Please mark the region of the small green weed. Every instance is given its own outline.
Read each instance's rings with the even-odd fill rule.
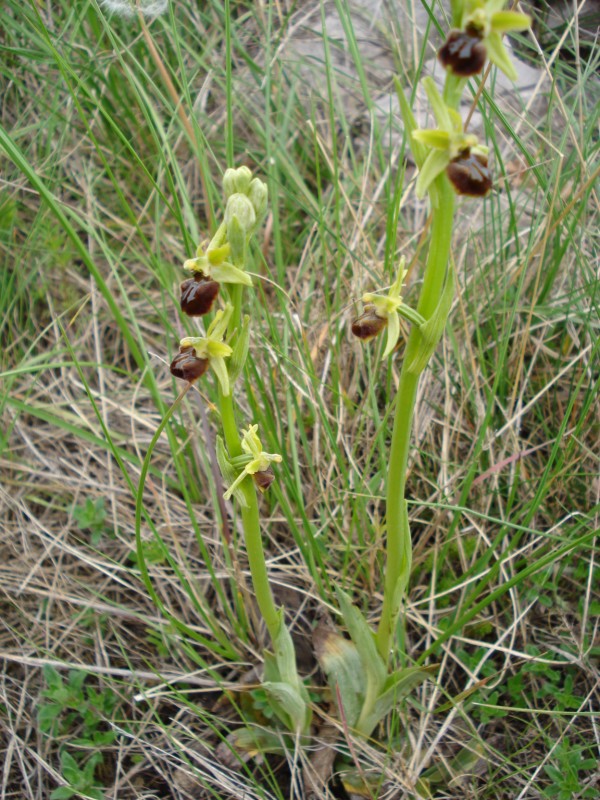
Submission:
[[[543,796],[555,800],[570,800],[574,797],[585,798],[597,797],[597,786],[584,786],[584,772],[594,770],[597,766],[597,758],[586,758],[586,748],[574,746],[567,737],[558,745],[554,752],[556,760],[554,765],[547,764],[543,770],[553,783],[543,790]]]
[[[61,772],[68,785],[57,787],[50,795],[50,800],[68,800],[75,795],[78,795],[95,800],[102,800],[104,793],[97,785],[95,777],[95,768],[104,761],[101,753],[94,753],[83,766],[65,749],[61,753]]]
[[[73,516],[80,530],[91,532],[91,541],[92,545],[97,546],[108,529],[106,523],[106,511],[103,496],[95,499],[88,497],[83,505],[75,505],[72,510]]]
[[[69,749],[64,748],[61,752],[61,771],[67,786],[58,787],[50,796],[51,800],[66,800],[76,794],[92,798],[102,798],[104,794],[96,787],[95,768],[102,764],[104,759],[100,749],[113,743],[116,735],[113,730],[107,730],[105,721],[114,710],[117,698],[113,691],[109,689],[98,691],[84,684],[88,675],[82,670],[69,670],[66,682],[53,666],[45,666],[44,677],[48,688],[42,691],[43,700],[38,711],[38,723],[41,731],[53,736],[68,737]],[[87,752],[73,752],[72,748],[83,748],[94,751],[90,757]],[[76,731],[79,735],[73,736]]]

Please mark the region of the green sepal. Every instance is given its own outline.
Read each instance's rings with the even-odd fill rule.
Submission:
[[[412,136],[413,140],[421,143],[427,147],[447,151],[450,145],[450,134],[446,131],[435,129],[418,129],[413,132]]]
[[[249,323],[250,319],[247,314],[244,318],[241,329],[229,360],[229,382],[233,386],[241,374],[244,368],[249,348]]]
[[[389,675],[380,694],[377,698],[371,710],[361,716],[357,725],[357,730],[365,736],[369,736],[380,721],[407,696],[415,688],[436,673],[438,669],[437,664],[429,667],[411,667],[400,669]]]
[[[211,277],[219,283],[236,284],[244,285],[250,287],[253,285],[251,276],[243,270],[228,262],[223,262],[215,266],[211,267]]]
[[[431,106],[439,128],[449,132],[455,129],[455,118],[451,115],[449,107],[447,106],[438,90],[434,80],[430,77],[425,77],[422,83]]]
[[[431,189],[436,178],[442,174],[450,162],[449,156],[447,151],[431,150],[419,172],[416,184],[416,193],[418,198],[422,199],[427,191]],[[434,204],[433,195],[432,197],[432,204]]]
[[[357,647],[353,642],[331,630],[315,632],[315,654],[318,662],[325,673],[328,683],[340,714],[340,718],[344,718],[350,728],[354,727],[359,718],[363,706],[366,683],[367,679]],[[342,709],[338,708],[341,700]]]
[[[432,315],[424,324],[419,327],[420,337],[417,352],[408,366],[409,373],[420,374],[423,370],[437,347],[444,331],[454,295],[454,270],[450,264],[446,277],[446,280],[439,303]]]
[[[394,81],[399,103],[400,110],[410,149],[411,149],[416,166],[420,169],[422,166],[427,156],[427,148],[420,144],[413,136],[414,132],[418,130],[418,125],[405,95],[401,84],[397,77],[394,77]]]
[[[493,32],[502,33],[524,31],[530,28],[531,24],[531,17],[523,13],[511,11],[500,11],[493,14],[490,20]]]
[[[501,34],[494,31],[491,31],[485,42],[489,60],[499,68],[511,81],[516,82],[518,78],[518,74],[516,69],[510,58],[509,54],[503,43]]]
[[[230,462],[222,437],[217,435],[216,440],[216,457],[225,486],[229,487],[234,484],[239,474]],[[244,494],[240,487],[233,491],[233,495],[243,508],[249,507]]]
[[[383,360],[387,358],[393,351],[398,341],[400,334],[400,327],[399,316],[397,312],[394,312],[388,316],[387,335],[386,347],[385,348],[381,358]]]
[[[220,385],[222,393],[225,397],[230,395],[230,390],[229,379],[227,366],[223,357],[217,356],[210,358],[210,366],[215,373]]]

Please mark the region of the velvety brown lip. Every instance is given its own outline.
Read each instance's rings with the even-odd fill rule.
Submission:
[[[209,360],[198,358],[195,354],[193,347],[182,347],[179,352],[172,361],[170,367],[170,372],[175,377],[190,382],[195,381],[205,373],[209,365]]]
[[[353,322],[351,329],[353,334],[361,340],[366,341],[375,337],[386,327],[388,319],[378,316],[372,308],[367,307],[362,315]]]
[[[219,283],[209,278],[207,278],[201,273],[196,273],[193,277],[185,281],[181,285],[181,294],[180,303],[182,311],[190,316],[201,316],[209,312],[219,292]]]
[[[449,163],[446,171],[449,178],[458,194],[467,196],[480,197],[486,196],[492,188],[492,181],[487,159],[483,154],[474,154],[469,151]]]
[[[454,30],[449,33],[445,44],[438,50],[438,58],[442,65],[456,75],[462,77],[468,77],[481,73],[487,58],[487,50],[480,37],[473,32]]]

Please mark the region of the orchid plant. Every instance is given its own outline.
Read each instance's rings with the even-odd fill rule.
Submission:
[[[337,604],[350,639],[332,630],[322,637],[316,655],[328,679],[340,717],[354,733],[368,738],[400,699],[435,671],[435,667],[405,667],[389,670],[397,647],[397,627],[411,572],[412,548],[406,500],[406,472],[410,451],[412,422],[419,379],[442,337],[454,294],[454,277],[450,259],[456,194],[483,199],[493,188],[487,149],[474,134],[465,131],[458,107],[469,77],[481,73],[488,59],[514,80],[516,73],[502,39],[503,33],[525,30],[531,22],[525,14],[503,10],[504,0],[452,0],[453,28],[438,55],[447,72],[442,94],[431,79],[425,79],[424,86],[437,127],[419,130],[403,92],[399,91],[400,107],[418,173],[415,189],[418,198],[430,198],[431,215],[428,253],[417,308],[410,307],[402,297],[406,259],[402,256],[391,287],[363,294],[364,311],[352,325],[353,333],[365,342],[388,331],[381,359],[393,357],[404,318],[412,327],[405,348],[394,407],[394,422],[388,461],[386,505],[386,563],[381,614],[375,632],[341,588],[337,589]],[[215,375],[222,435],[217,436],[217,458],[224,482],[223,499],[234,501],[240,514],[256,600],[273,648],[265,653],[263,685],[275,716],[287,731],[302,737],[310,734],[311,710],[307,690],[298,672],[292,640],[270,586],[262,541],[257,492],[266,491],[275,478],[273,466],[282,461],[281,455],[264,451],[257,425],[248,420],[240,435],[234,385],[244,370],[249,347],[249,320],[243,316],[243,294],[253,283],[248,271],[250,238],[257,233],[267,208],[267,186],[245,167],[225,171],[223,186],[226,200],[224,218],[211,240],[202,243],[183,267],[193,275],[181,284],[181,311],[196,318],[213,313],[214,304],[222,303],[203,332],[180,339],[180,350],[171,363],[171,373],[189,386],[210,371]],[[256,748],[257,737],[249,730],[237,738]]]

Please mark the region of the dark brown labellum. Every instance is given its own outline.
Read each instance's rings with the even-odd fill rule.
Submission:
[[[180,303],[182,311],[190,316],[200,316],[209,312],[219,292],[219,283],[209,278],[206,278],[200,271],[191,278],[185,281],[181,285],[181,296]]]
[[[474,28],[463,31],[457,30],[450,31],[446,41],[438,52],[438,58],[444,68],[461,77],[468,77],[481,73],[487,58],[487,52],[484,44]]]
[[[275,479],[275,476],[270,467],[266,470],[257,472],[252,475],[252,476],[257,487],[263,494],[271,485]]]
[[[351,328],[353,334],[363,341],[367,341],[377,336],[387,325],[387,318],[378,316],[372,306],[367,306],[363,314],[354,321]]]
[[[205,373],[209,365],[209,360],[198,358],[195,353],[194,348],[190,347],[181,347],[179,352],[172,361],[170,367],[170,371],[173,376],[189,382],[195,381]]]
[[[449,163],[446,170],[449,178],[458,194],[476,197],[485,197],[492,188],[492,180],[488,165],[487,157],[481,154],[473,154],[470,150],[466,150],[460,156]]]

